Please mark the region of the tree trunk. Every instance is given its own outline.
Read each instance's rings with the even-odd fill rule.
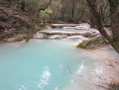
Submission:
[[[89,8],[90,16],[90,23],[91,27],[95,28],[95,20],[93,19],[95,19],[93,14],[91,12],[91,8]]]
[[[93,20],[90,20],[94,22],[91,22],[97,26],[97,28],[102,35],[107,39],[109,39],[109,37],[105,30],[104,29],[101,17],[97,9],[95,4],[95,0],[87,0],[90,11],[92,18],[91,19]]]
[[[24,11],[25,11],[25,2],[26,1],[22,0],[21,5],[21,10]]]
[[[74,18],[74,16],[75,4],[73,2],[72,13],[72,18]]]
[[[106,38],[115,50],[119,53],[119,23],[118,8],[118,1],[116,0],[108,0],[110,4],[110,8],[111,20],[111,24],[113,37],[109,37],[105,30],[104,29],[102,22],[101,16],[98,11],[95,3],[97,1],[95,0],[87,0],[88,5],[90,10],[90,12],[93,18],[93,22],[91,23],[94,23],[97,27],[97,28],[102,35]]]
[[[110,5],[110,11],[111,15],[110,13],[111,17],[111,24],[113,36],[112,42],[111,40],[112,45],[117,51],[119,54],[119,22],[118,9],[118,0],[108,0]]]

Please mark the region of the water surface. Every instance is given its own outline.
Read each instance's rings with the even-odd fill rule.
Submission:
[[[0,46],[0,90],[55,90],[56,87],[58,87],[58,90],[103,90],[103,88],[98,87],[93,84],[93,82],[98,82],[99,80],[99,76],[103,73],[105,65],[105,61],[103,57],[98,57],[94,53],[95,57],[91,56],[90,54],[85,51],[76,48],[74,45],[77,41],[73,40],[45,40],[37,40],[33,39],[26,43],[15,43],[3,45]],[[103,50],[110,55],[115,54],[113,55],[117,55],[116,52],[112,49]],[[81,75],[84,77],[79,77],[76,75],[70,74],[69,69],[67,68],[69,65],[71,72],[75,74]]]

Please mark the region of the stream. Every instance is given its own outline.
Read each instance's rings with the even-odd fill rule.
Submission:
[[[79,49],[75,47],[75,44],[79,42],[81,38],[75,39],[66,39],[62,38],[64,39],[32,39],[28,42],[24,43],[11,43],[3,45],[0,45],[0,90],[57,90],[56,87],[59,90],[106,90],[103,88],[96,85],[101,85],[107,87],[105,84],[106,82],[110,82],[111,78],[110,77],[118,78],[118,77],[117,73],[113,72],[110,75],[110,70],[114,70],[111,68],[107,68],[106,61],[112,58],[113,59],[118,59],[119,57],[117,53],[115,51],[111,46],[96,50],[92,51],[88,51]],[[53,31],[58,30],[58,31],[61,29],[57,28],[59,29],[53,29]]]

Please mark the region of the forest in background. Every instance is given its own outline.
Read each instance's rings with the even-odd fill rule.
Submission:
[[[1,0],[0,6],[5,6],[9,8],[14,8],[16,7],[18,11],[21,11],[21,13],[26,14],[31,18],[33,22],[40,24],[55,23],[75,23],[86,22],[90,22],[90,18],[92,18],[89,12],[89,9],[88,4],[86,0]],[[103,23],[104,23],[110,22],[110,19],[109,4],[107,0],[96,0],[96,4],[98,12],[99,12],[102,17]]]

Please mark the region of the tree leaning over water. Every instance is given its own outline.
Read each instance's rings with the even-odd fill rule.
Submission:
[[[94,26],[95,24],[97,28],[101,34],[105,37],[115,50],[119,53],[119,10],[118,12],[119,6],[119,0],[108,0],[109,6],[110,6],[110,10],[111,24],[111,28],[112,36],[109,36],[104,28],[102,18],[100,17],[102,17],[98,11],[97,9],[97,5],[96,1],[98,0],[86,0],[88,4],[90,13],[93,20],[91,20],[91,22]]]

